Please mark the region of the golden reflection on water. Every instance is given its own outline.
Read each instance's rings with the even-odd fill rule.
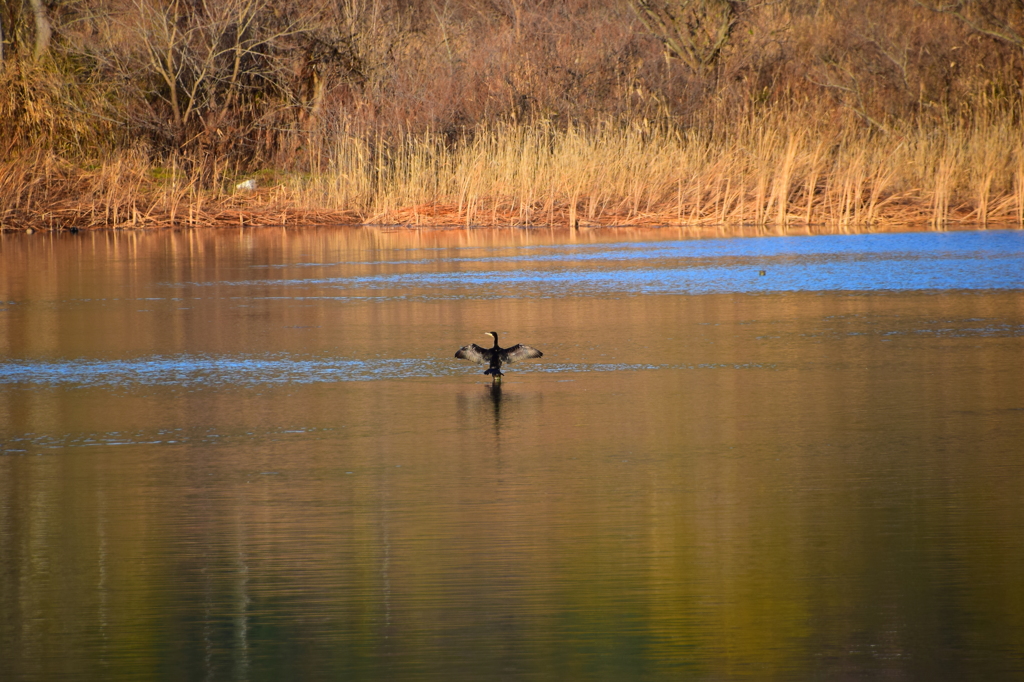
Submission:
[[[1018,567],[1022,566],[1024,393],[1018,335],[976,332],[976,328],[1024,325],[1024,296],[1019,292],[664,296],[440,297],[336,287],[339,262],[345,275],[426,267],[422,262],[396,264],[393,252],[470,246],[485,251],[566,239],[540,230],[422,232],[257,230],[2,241],[0,350],[5,358],[125,358],[204,353],[235,357],[327,357],[451,363],[451,372],[368,381],[0,386],[0,611],[0,661],[13,678],[226,677],[517,678],[706,679],[874,676],[1011,679],[1021,670],[1024,598]],[[544,360],[513,366],[498,394],[478,369],[450,358],[456,348],[479,337],[497,314],[512,338],[544,349]]]

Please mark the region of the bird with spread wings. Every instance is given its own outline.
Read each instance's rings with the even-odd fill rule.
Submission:
[[[503,374],[501,370],[502,364],[509,364],[521,360],[542,357],[542,352],[530,346],[519,344],[504,349],[499,346],[497,332],[486,332],[486,334],[492,336],[494,340],[493,348],[485,348],[475,344],[469,344],[459,349],[455,354],[456,358],[469,360],[479,364],[487,363],[489,367],[484,373],[492,376],[494,382],[498,382]]]

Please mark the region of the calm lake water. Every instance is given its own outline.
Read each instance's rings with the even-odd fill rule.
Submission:
[[[687,241],[678,230],[539,231],[262,230],[0,236],[0,680],[1024,680],[1024,231],[994,231]],[[464,343],[489,344],[489,332],[543,349],[545,357],[511,366],[498,393],[479,367],[452,357]]]

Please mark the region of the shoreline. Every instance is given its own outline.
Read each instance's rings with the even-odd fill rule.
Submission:
[[[188,230],[216,231],[230,229],[276,228],[296,231],[326,228],[371,228],[385,230],[455,231],[460,230],[550,230],[574,232],[625,229],[675,229],[685,231],[690,238],[718,238],[764,236],[809,236],[833,234],[862,234],[959,231],[1020,230],[1024,228],[1015,216],[1000,216],[981,223],[969,212],[937,224],[926,217],[895,219],[856,224],[822,221],[807,224],[798,218],[783,223],[744,221],[716,222],[712,219],[678,220],[677,216],[653,213],[618,219],[612,215],[600,220],[577,220],[572,225],[566,214],[549,223],[520,223],[509,219],[492,222],[469,222],[453,211],[423,205],[395,211],[371,220],[362,220],[348,211],[279,209],[263,210],[240,210],[236,208],[206,211],[189,219],[171,221],[169,216],[139,216],[119,224],[80,225],[61,221],[57,216],[44,214],[13,225],[0,223],[0,234],[62,234],[116,232],[154,232]]]
[[[927,202],[904,202],[890,212],[876,211],[872,221],[830,220],[807,221],[803,215],[787,213],[783,219],[753,220],[734,219],[722,221],[719,215],[698,215],[696,205],[677,207],[676,211],[655,211],[626,215],[609,212],[592,218],[584,217],[582,211],[563,206],[543,211],[544,220],[524,221],[522,211],[496,210],[472,212],[449,203],[419,204],[382,212],[363,218],[351,210],[297,208],[270,199],[283,188],[273,187],[242,197],[232,195],[220,200],[207,199],[174,212],[132,209],[122,221],[114,214],[111,219],[100,222],[95,218],[104,213],[104,207],[67,207],[46,211],[10,211],[0,222],[0,233],[69,232],[118,230],[158,231],[162,230],[279,227],[294,229],[325,227],[368,227],[435,230],[516,228],[535,229],[680,228],[723,235],[753,231],[765,234],[782,233],[818,234],[1001,229],[1024,229],[1019,216],[1007,210],[998,215],[989,214],[984,221],[978,219],[978,211],[968,206],[949,208],[944,220],[937,220]],[[1001,203],[1004,209],[1015,208],[1015,197],[1006,197]],[[482,212],[489,220],[479,220]]]
[[[197,158],[153,158],[138,151],[112,151],[90,162],[43,153],[0,161],[0,229],[142,229],[313,224],[357,225],[382,224],[411,227],[564,226],[578,227],[678,225],[725,230],[744,225],[772,228],[824,225],[848,232],[878,231],[888,225],[914,224],[941,230],[957,224],[1024,226],[1024,145],[1012,111],[959,123],[912,126],[882,136],[849,123],[829,128],[805,110],[788,117],[780,110],[712,132],[670,124],[638,129],[625,126],[555,129],[542,125],[502,125],[455,143],[427,134],[388,144],[363,137],[340,135],[313,152],[307,168],[265,166],[252,172],[223,168],[207,173]]]

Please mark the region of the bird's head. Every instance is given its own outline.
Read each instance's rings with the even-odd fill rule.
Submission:
[[[498,338],[497,332],[491,331],[487,332],[485,332],[485,334],[491,336],[496,339]]]

